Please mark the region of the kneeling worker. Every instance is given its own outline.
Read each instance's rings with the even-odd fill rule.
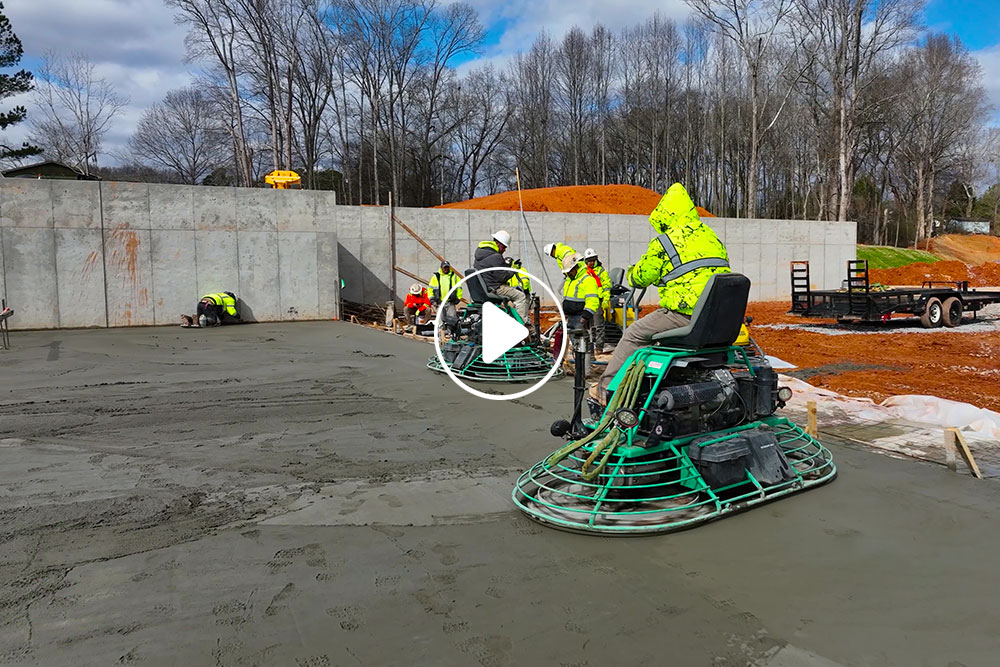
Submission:
[[[626,279],[632,287],[641,288],[654,285],[658,288],[660,308],[640,318],[626,329],[600,380],[590,388],[589,398],[600,405],[606,405],[607,389],[614,376],[636,350],[650,343],[655,334],[688,325],[697,302],[712,275],[730,272],[727,250],[713,230],[701,222],[691,199],[682,185],[676,182],[668,190],[648,219],[658,235],[650,241],[646,252],[639,261],[628,269]]]
[[[202,327],[218,326],[224,324],[237,324],[242,322],[237,309],[237,300],[233,292],[221,292],[203,296],[198,303],[196,312],[197,324],[192,316],[181,314],[182,326],[187,327],[197,326]]]
[[[449,323],[457,319],[456,307],[463,296],[461,287],[457,287],[445,303],[444,301],[453,288],[459,284],[461,279],[447,260],[441,262],[439,271],[432,276],[430,282],[430,303],[442,309],[442,322]]]
[[[511,241],[509,233],[505,230],[500,230],[493,234],[491,240],[480,242],[474,255],[473,269],[477,271],[488,268],[501,268],[505,271],[490,271],[481,275],[487,290],[510,300],[524,323],[528,321],[528,301],[524,293],[507,284],[514,272],[510,271],[503,256]]]
[[[431,305],[426,288],[424,288],[418,283],[413,283],[410,288],[404,304],[405,317],[407,326],[411,327],[415,324],[418,317],[423,317],[427,312]]]

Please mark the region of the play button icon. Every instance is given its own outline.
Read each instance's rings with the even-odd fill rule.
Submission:
[[[494,401],[519,399],[531,394],[555,376],[560,369],[566,348],[565,336],[562,347],[552,359],[545,344],[534,343],[534,349],[525,352],[525,339],[532,338],[532,332],[525,325],[502,308],[480,296],[481,315],[477,326],[482,335],[477,336],[464,331],[458,339],[449,342],[451,356],[446,358],[442,349],[442,319],[445,309],[439,309],[435,322],[434,343],[439,371],[443,371],[461,389],[475,396]],[[466,382],[466,377],[461,378],[451,369],[451,362],[464,357],[465,368],[481,362],[485,365],[494,364],[499,367],[498,381],[506,380],[502,370],[513,368],[523,360],[526,353],[531,363],[537,364],[537,360],[547,357],[551,360],[551,364],[544,376],[527,388],[511,393],[486,392],[475,388]],[[470,289],[469,283],[474,280],[482,282],[482,275],[497,271],[509,272],[508,268],[492,267],[471,272],[454,285],[447,295],[442,295],[441,302],[448,302],[455,291],[461,287],[464,294],[475,298],[475,293],[483,290]],[[525,272],[533,286],[540,287],[557,309],[564,331],[567,327],[559,298],[547,284],[537,276]],[[513,352],[511,348],[522,348]],[[459,350],[453,349],[456,344]]]
[[[528,329],[512,317],[508,315],[491,302],[485,302],[483,306],[483,351],[482,355],[485,363],[492,363],[501,357],[511,348],[518,344],[529,335]]]

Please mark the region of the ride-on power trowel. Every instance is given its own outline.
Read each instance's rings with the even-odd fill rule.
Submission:
[[[655,335],[651,345],[634,352],[610,383],[606,407],[585,419],[581,418],[583,391],[577,387],[573,418],[552,424],[552,434],[570,441],[521,475],[512,493],[513,500],[529,517],[554,527],[588,533],[628,535],[664,532],[689,527],[833,480],[837,472],[830,452],[796,425],[774,413],[791,397],[790,389],[778,386],[777,376],[756,345],[736,345],[744,319],[751,281],[743,275],[729,273],[712,275],[687,326]],[[574,328],[570,325],[570,341],[574,341]]]
[[[481,274],[475,274],[474,269],[467,269],[466,290],[471,300],[454,322],[443,322],[444,328],[451,334],[451,340],[441,345],[442,355],[450,370],[457,376],[467,380],[523,382],[536,381],[545,377],[556,363],[542,341],[539,329],[539,314],[540,307],[538,297],[532,298],[533,322],[529,325],[530,335],[528,344],[512,347],[493,362],[487,363],[483,357],[482,327],[483,323],[483,304],[488,302],[496,305],[517,322],[525,324],[520,316],[501,295],[488,291]],[[440,360],[436,354],[428,360],[428,368],[440,372],[445,372]]]

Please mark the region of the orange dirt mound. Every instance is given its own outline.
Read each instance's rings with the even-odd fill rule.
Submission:
[[[995,262],[1000,261],[1000,237],[988,235],[969,235],[951,234],[932,238],[930,246],[930,250],[944,259],[961,261],[971,265],[987,262]]]
[[[522,190],[524,211],[548,212],[649,215],[660,201],[662,194],[642,187],[629,185],[587,185]],[[518,191],[509,191],[493,195],[447,204],[435,208],[477,209],[484,210],[520,210]],[[697,207],[698,215],[704,217],[715,217],[702,207]]]
[[[969,266],[962,262],[953,260],[928,263],[917,263],[890,269],[870,269],[870,281],[889,285],[919,285],[926,281],[969,281],[971,286],[982,287],[1000,287],[1000,262],[994,261],[973,266]]]
[[[955,261],[926,262],[919,262],[899,267],[888,269],[870,269],[869,276],[871,281],[881,283],[885,285],[919,285],[925,281],[962,281],[971,280],[969,268],[964,262]]]

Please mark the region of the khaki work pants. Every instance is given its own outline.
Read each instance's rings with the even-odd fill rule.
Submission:
[[[606,391],[615,375],[633,353],[640,348],[649,345],[654,335],[666,331],[686,326],[690,321],[690,317],[664,308],[660,308],[640,318],[627,328],[616,348],[600,380],[600,389]]]
[[[495,289],[495,293],[503,297],[510,299],[514,308],[518,313],[525,324],[527,324],[529,307],[528,300],[524,293],[520,290],[509,285],[500,285]]]

